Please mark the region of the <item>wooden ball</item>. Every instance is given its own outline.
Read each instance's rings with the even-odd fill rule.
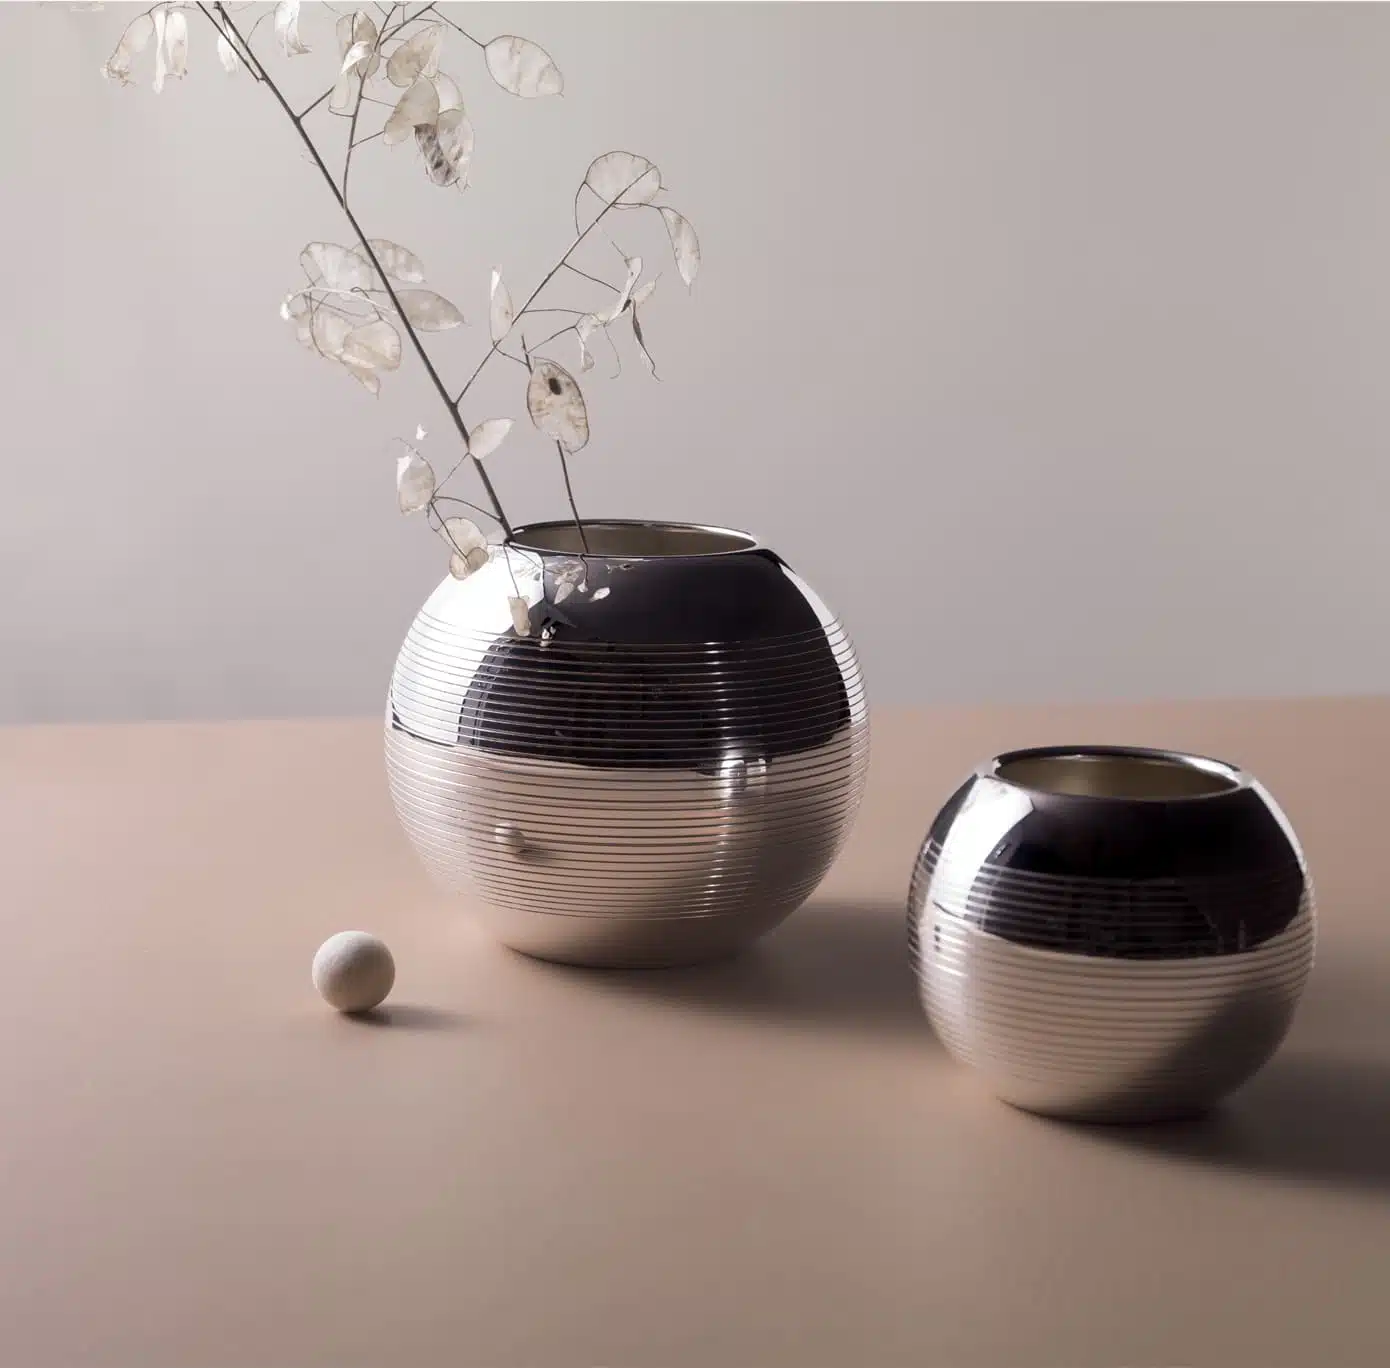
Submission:
[[[369,1010],[384,1001],[393,986],[395,974],[394,960],[387,946],[377,937],[361,931],[343,931],[332,936],[321,945],[313,959],[312,974],[314,986],[327,1003],[342,1012],[361,1012]]]

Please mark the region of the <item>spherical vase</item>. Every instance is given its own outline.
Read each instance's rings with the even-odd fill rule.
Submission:
[[[1307,867],[1292,828],[1268,793],[1247,773],[1219,762],[1186,755],[1127,748],[1073,747],[1012,752],[980,766],[937,816],[918,857],[909,897],[909,943],[927,1015],[948,1053],[977,1070],[999,1097],[1022,1108],[1069,1119],[1100,1121],[1157,1120],[1201,1111],[1250,1078],[1272,1056],[1287,1030],[1313,961],[1316,912]]]
[[[386,715],[386,765],[397,816],[426,866],[444,885],[467,890],[493,934],[505,944],[536,957],[597,967],[684,964],[730,953],[779,923],[805,899],[824,875],[848,832],[862,790],[868,755],[867,706],[853,649],[843,629],[812,591],[773,553],[744,534],[686,525],[610,522],[548,523],[522,528],[473,575],[441,582],[413,622],[395,665]]]

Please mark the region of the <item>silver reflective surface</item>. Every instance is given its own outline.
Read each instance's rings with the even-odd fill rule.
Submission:
[[[491,931],[506,944],[541,958],[596,965],[667,965],[728,953],[782,921],[818,884],[846,836],[861,793],[868,755],[867,707],[853,649],[838,622],[778,559],[746,537],[725,545],[710,530],[611,524],[590,529],[591,545],[613,553],[573,556],[563,528],[522,529],[517,543],[545,549],[513,550],[463,582],[445,580],[426,603],[406,637],[393,674],[387,710],[386,751],[391,791],[401,823],[427,866],[445,885],[477,891]],[[518,590],[531,607],[531,634],[516,636],[506,602]],[[583,590],[555,592],[582,567]]]
[[[1230,791],[1238,782],[1234,777],[1192,760],[1174,757],[1138,755],[1116,751],[1097,751],[1089,753],[1032,754],[1016,758],[1004,757],[992,772],[1003,781],[1027,789],[1104,798],[1129,798],[1153,800],[1210,795]]]
[[[1050,760],[1027,771],[1032,793],[1000,779],[1022,782],[1023,769],[983,766],[954,812],[947,808],[921,849],[909,894],[909,937],[924,1008],[947,1052],[979,1072],[998,1097],[1026,1109],[1071,1119],[1109,1121],[1149,1120],[1200,1111],[1243,1083],[1267,1062],[1284,1038],[1312,966],[1316,921],[1311,883],[1288,821],[1261,786],[1244,778],[1242,800],[1263,803],[1271,830],[1286,838],[1292,866],[1238,865],[1200,877],[1083,877],[1020,867],[1017,852],[1043,863],[1049,842],[1073,838],[1113,847],[1141,822],[1160,832],[1173,822],[1173,805],[1224,803],[1219,790],[1200,782],[1167,803],[1132,790],[1142,786],[1139,770],[1114,767],[1110,777],[1131,801],[1115,805],[1100,798],[1074,765],[1058,768]],[[1183,939],[1186,927],[1228,917],[1255,925],[1262,905],[1289,897],[1289,920],[1265,940],[1217,953],[1200,953]],[[1096,938],[1086,954],[1040,947],[1044,933],[1080,927]]]

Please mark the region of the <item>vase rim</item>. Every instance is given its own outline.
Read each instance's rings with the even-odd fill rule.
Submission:
[[[1185,752],[1144,747],[1103,745],[1061,745],[1018,749],[1002,753],[979,768],[979,774],[1028,793],[1105,802],[1128,801],[1167,803],[1209,800],[1229,796],[1251,787],[1253,778],[1237,766],[1217,759]]]
[[[533,522],[514,528],[504,545],[537,554],[632,560],[710,559],[761,550],[760,540],[742,531],[717,526],[675,521],[613,518],[585,519],[582,525],[589,548],[584,547],[574,519],[556,519]]]

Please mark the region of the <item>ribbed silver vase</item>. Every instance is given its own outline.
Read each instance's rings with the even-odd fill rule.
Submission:
[[[919,854],[909,897],[909,941],[927,1014],[947,1051],[979,1071],[998,1096],[1026,1109],[1073,1119],[1111,1121],[1151,1120],[1199,1111],[1248,1079],[1273,1055],[1289,1025],[1314,958],[1314,901],[1305,861],[1291,827],[1272,799],[1250,775],[1232,766],[1192,756],[1134,749],[1067,747],[1010,753],[979,767],[939,814]]]
[[[572,522],[524,527],[474,575],[441,582],[412,623],[393,672],[386,717],[387,774],[399,819],[425,864],[447,886],[471,889],[495,937],[525,954],[580,965],[643,966],[685,963],[729,953],[779,923],[814,890],[844,840],[860,797],[868,759],[867,705],[853,649],[839,621],[777,556],[744,534],[686,525],[610,521],[585,523],[586,551]],[[526,603],[523,621],[513,621],[509,597]]]

